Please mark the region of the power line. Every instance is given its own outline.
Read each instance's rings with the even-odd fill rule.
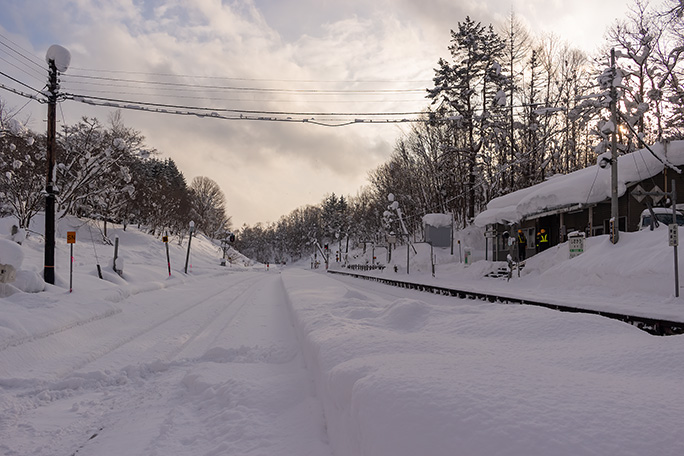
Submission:
[[[4,84],[0,83],[0,89],[3,89],[10,92],[28,99],[35,100],[41,103],[45,103],[48,101],[47,100],[39,98],[35,95],[27,94],[18,90],[14,89],[4,85]]]
[[[338,99],[318,100],[295,98],[285,99],[263,98],[218,98],[214,96],[201,96],[179,95],[174,94],[174,98],[193,100],[206,100],[232,102],[247,102],[251,103],[255,102],[278,103],[334,103],[352,103],[357,104],[362,103],[366,104],[371,103],[417,103],[423,99],[391,99],[393,100],[381,99],[374,100],[368,99]],[[131,96],[150,95],[150,93],[146,92],[119,91],[115,92],[111,90],[88,90],[88,94],[106,94],[115,93],[122,96],[125,95]],[[170,89],[174,92],[181,92],[186,93],[186,91]],[[68,85],[63,85],[63,87],[68,87]]]
[[[20,56],[24,59],[31,63],[42,70],[46,70],[46,67],[38,63],[30,57],[20,52],[1,41],[0,40],[0,45],[4,46],[14,53]],[[20,49],[26,53],[30,54],[30,51],[28,51],[2,34],[0,34],[0,38],[4,39],[16,47]]]
[[[19,80],[12,77],[1,71],[0,70],[0,75],[4,76],[21,85],[35,92],[40,93],[42,93],[40,91],[26,84]]]
[[[406,118],[406,116],[418,116],[424,114],[419,111],[393,112],[301,112],[289,111],[233,109],[148,102],[61,92],[60,99],[68,99],[87,104],[125,109],[141,110],[151,112],[218,118],[229,120],[249,120],[311,123],[317,125],[333,127],[364,123],[394,123],[423,121],[422,119]],[[18,95],[44,102],[45,100],[1,84],[0,87]],[[1,75],[41,95],[43,93],[25,83],[5,73],[0,71]],[[397,119],[398,115],[404,118]],[[377,117],[386,117],[381,120]],[[347,119],[343,117],[354,117]]]
[[[71,67],[72,70],[78,70],[91,72],[124,74],[153,76],[176,77],[202,79],[229,80],[264,82],[284,82],[289,83],[293,82],[306,83],[401,83],[422,83],[429,82],[432,80],[383,80],[379,79],[367,80],[320,79],[296,79],[260,78],[235,77],[221,76],[208,76],[166,73],[114,70],[91,69],[75,67]]]
[[[149,102],[145,102],[110,98],[76,94],[65,93],[64,95],[77,101],[89,99],[107,102],[131,104],[155,107],[159,108],[180,109],[198,111],[223,112],[249,114],[282,115],[311,116],[395,116],[418,115],[423,113],[418,111],[406,112],[309,112],[297,112],[256,110],[232,109],[223,108],[205,107],[191,106]]]
[[[222,110],[207,112],[204,110],[199,110],[200,112],[160,109],[163,107],[149,105],[128,103],[124,102],[122,103],[111,100],[104,99],[102,100],[91,98],[67,95],[67,98],[79,102],[96,106],[103,106],[113,108],[143,111],[176,115],[195,116],[202,118],[206,117],[227,120],[235,120],[254,121],[310,123],[311,124],[329,127],[338,127],[359,124],[385,124],[400,123],[423,122],[423,119],[412,118],[392,119],[388,118],[384,119],[369,119],[357,118],[353,119],[327,118],[294,118],[289,116],[285,117],[268,115],[264,116],[256,116],[243,113],[238,115],[239,112],[232,112],[228,115],[219,112],[231,112],[227,110]]]
[[[37,79],[42,80],[42,78],[39,78],[34,75],[30,74],[25,70],[17,65],[4,58],[0,56],[0,60],[4,61],[4,62],[13,67],[17,70],[21,72],[30,77],[36,78]]]
[[[369,91],[362,92],[322,90],[301,91],[301,89],[266,89],[250,88],[247,93],[260,91],[277,94],[279,91],[283,94],[296,95],[300,97],[305,96],[312,96],[316,97],[327,96],[355,95],[363,97],[376,96],[384,96],[391,92]],[[119,88],[133,90],[149,90],[149,88],[134,85],[120,84],[116,82],[85,82],[71,81],[67,78],[62,77],[65,82],[62,86],[78,88],[94,93],[112,93],[114,92],[131,94],[135,92],[122,92],[115,90],[96,90],[88,88],[92,86],[96,87]],[[155,87],[156,90],[175,93],[189,93],[193,92],[210,93],[214,92],[220,93],[226,88],[217,88],[204,86],[189,85],[180,87]],[[415,100],[406,100],[409,101],[418,101],[423,99],[422,93],[414,93],[421,96]],[[235,91],[239,94],[242,89],[236,89]],[[382,99],[377,101],[395,101]],[[195,89],[207,89],[209,90],[201,91]],[[361,102],[366,101],[366,99],[360,99]],[[403,93],[407,96],[411,93]],[[268,101],[274,101],[271,97]]]
[[[154,81],[149,81],[137,79],[125,79],[108,77],[77,75],[71,74],[69,75],[63,75],[63,80],[68,81],[71,79],[79,79],[96,80],[114,82],[122,82],[148,85],[178,87],[198,89],[209,89],[250,92],[287,93],[330,93],[334,94],[357,93],[413,93],[424,92],[425,88],[417,89],[293,89],[271,88],[206,85],[202,85],[186,83]]]

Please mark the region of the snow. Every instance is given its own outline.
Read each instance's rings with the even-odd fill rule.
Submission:
[[[505,224],[518,222],[529,215],[570,205],[583,204],[593,204],[611,197],[611,167],[602,168],[597,164],[565,175],[554,175],[544,182],[494,199],[488,204],[486,209],[476,217],[474,223],[481,227],[491,224],[500,223]],[[672,141],[666,146],[661,143],[652,146],[653,155],[646,148],[618,157],[618,195],[622,196],[630,185],[656,175],[664,170],[665,164],[684,165],[684,141]]]
[[[429,225],[435,227],[451,227],[453,222],[452,215],[448,214],[425,214],[422,219],[423,225]]]
[[[64,73],[67,70],[71,60],[71,55],[69,51],[65,48],[59,45],[54,44],[49,47],[46,53],[46,63],[50,63],[52,59],[58,72]]]
[[[428,294],[308,269],[309,259],[283,269],[254,264],[231,249],[229,266],[220,266],[221,250],[202,236],[193,237],[189,273],[182,273],[188,240],[170,239],[172,274],[168,275],[164,242],[134,227],[110,226],[109,238],[120,238],[119,255],[126,261],[122,278],[110,269],[113,247],[103,244],[98,224],[72,218],[59,221],[56,257],[57,285],[42,284],[41,217],[37,217],[21,247],[9,242],[12,219],[0,219],[0,256],[18,248],[24,257],[17,273],[33,275],[44,291],[15,282],[0,303],[0,453],[7,456],[68,454],[389,456],[442,455],[681,455],[681,424],[684,420],[684,336],[656,337],[622,322],[595,315],[563,313],[544,308],[493,303]],[[436,278],[431,276],[429,245],[417,243],[409,275],[405,274],[406,249],[393,252],[397,267],[366,274],[480,290],[684,321],[684,299],[673,295],[672,254],[665,230],[624,233],[615,246],[604,235],[587,239],[584,253],[570,260],[566,243],[530,258],[523,272],[509,281],[482,277],[498,264],[483,260],[483,230],[473,227],[455,234],[459,243],[453,257],[447,249],[436,249]],[[78,231],[74,252],[74,291],[69,293],[69,251],[65,232]],[[462,248],[472,250],[474,262],[467,266],[460,261]],[[362,264],[366,258],[355,249],[349,259]],[[98,279],[95,265],[100,262],[105,280]]]

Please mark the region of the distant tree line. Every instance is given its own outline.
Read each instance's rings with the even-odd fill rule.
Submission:
[[[137,224],[156,236],[167,232],[182,237],[188,231],[190,220],[194,221],[197,230],[211,238],[223,239],[230,229],[231,221],[225,210],[225,198],[217,183],[206,177],[197,177],[188,185],[185,178],[172,159],[159,159],[157,151],[146,147],[144,137],[137,131],[125,126],[118,112],[111,116],[109,126],[103,126],[96,118],[84,118],[74,125],[62,125],[57,138],[56,184],[59,192],[57,196],[57,213],[59,218],[70,215],[100,220],[104,223],[104,237],[107,238],[107,223]],[[0,100],[0,216],[15,216],[19,227],[29,229],[32,217],[45,209],[46,137],[26,129],[18,123]]]
[[[398,140],[389,160],[369,173],[369,185],[347,199],[331,194],[318,205],[299,208],[275,223],[242,227],[238,237],[240,251],[260,261],[291,261],[312,253],[314,242],[335,244],[337,249],[362,240],[382,240],[388,232],[399,232],[395,213],[388,210],[387,196],[392,192],[401,206],[410,233],[420,233],[422,215],[435,212],[453,214],[457,226],[466,227],[491,199],[539,183],[555,174],[564,174],[595,164],[598,156],[607,150],[613,129],[617,129],[620,154],[660,141],[684,138],[684,5],[680,0],[669,0],[654,8],[645,0],[635,0],[626,17],[614,23],[607,32],[607,41],[594,59],[564,43],[553,34],[534,38],[513,13],[499,30],[467,17],[452,31],[448,57],[439,60],[434,71],[434,86],[428,89],[424,119]],[[610,85],[617,85],[618,125],[610,123]],[[617,52],[616,71],[610,69],[611,48]]]

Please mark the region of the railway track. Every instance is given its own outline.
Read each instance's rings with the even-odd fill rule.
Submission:
[[[603,311],[550,303],[514,296],[458,289],[417,283],[379,277],[369,276],[354,272],[328,270],[327,273],[344,275],[398,287],[465,299],[476,299],[493,303],[530,305],[547,308],[563,312],[593,314],[621,321],[632,325],[650,334],[662,336],[684,334],[684,322],[679,322],[668,320]]]

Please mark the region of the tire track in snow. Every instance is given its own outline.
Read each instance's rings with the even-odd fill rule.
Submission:
[[[73,321],[58,327],[50,329],[40,333],[8,339],[4,342],[0,343],[0,352],[13,347],[17,347],[27,343],[46,338],[68,330],[114,316],[122,312],[122,309],[112,309],[110,310],[90,317],[85,319]],[[144,293],[155,292],[161,289],[187,284],[186,280],[169,284],[165,287],[163,282],[155,282],[153,286],[141,286],[125,289],[121,289],[117,292],[111,293],[105,296],[104,301],[116,302],[121,301],[132,296]]]
[[[0,344],[0,352],[13,347],[17,347],[24,344],[46,338],[74,328],[88,324],[93,322],[111,317],[122,312],[122,309],[112,309],[99,315],[95,315],[89,318],[71,322],[68,324],[40,333],[12,339]]]
[[[253,276],[232,284],[227,288],[223,288],[203,298],[191,306],[174,313],[148,327],[141,329],[112,345],[107,345],[82,362],[72,366],[65,370],[57,373],[58,379],[63,379],[73,373],[93,363],[107,355],[139,339],[143,336],[152,332],[166,324],[208,303],[222,307],[217,314],[219,314],[231,307],[229,306],[251,289],[252,283],[259,280],[260,276]],[[174,358],[176,353],[180,352],[184,346],[196,337],[198,332],[204,331],[202,330],[211,323],[215,317],[212,315],[196,332],[192,337],[182,343],[181,347],[171,351],[171,355],[163,356],[164,359],[159,359],[159,356],[155,356],[155,361],[168,361]],[[242,291],[228,302],[212,303],[215,297],[235,289],[235,287],[245,284],[246,281],[249,285],[248,288]]]

